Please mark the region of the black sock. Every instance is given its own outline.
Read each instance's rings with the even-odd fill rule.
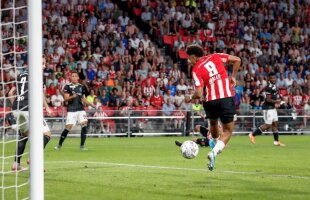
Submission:
[[[67,136],[69,132],[69,130],[65,129],[64,129],[62,133],[59,141],[59,145],[62,145]]]
[[[26,137],[20,136],[19,139],[17,148],[17,152],[15,158],[15,162],[20,163],[20,162],[22,155],[24,152],[28,138]]]
[[[279,135],[278,131],[274,132],[273,131],[274,141],[279,141]]]
[[[263,134],[262,133],[262,131],[259,126],[253,133],[254,136],[259,135]]]
[[[44,142],[44,148],[45,148],[47,144],[50,140],[50,137],[46,135],[43,136]]]
[[[86,140],[87,128],[85,125],[83,128],[82,126],[81,133],[81,141],[80,146],[84,146],[85,140]]]
[[[196,143],[200,145],[201,146],[209,146],[209,139],[207,138],[198,138],[196,141]]]

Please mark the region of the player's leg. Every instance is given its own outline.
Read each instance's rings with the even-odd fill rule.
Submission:
[[[78,121],[81,126],[81,135],[80,150],[88,150],[85,147],[85,143],[87,135],[87,122],[88,124],[87,116],[85,111],[78,111]]]
[[[19,127],[19,136],[16,149],[16,153],[14,158],[14,162],[12,168],[13,171],[17,171],[24,170],[27,168],[24,168],[21,164],[20,165],[22,156],[25,150],[26,144],[28,140],[29,131],[28,133],[29,127],[28,121],[29,117],[28,112],[18,111],[20,112],[13,112],[13,114]]]
[[[44,149],[50,140],[51,138],[51,132],[46,121],[44,119],[43,121],[43,135],[44,147]]]
[[[215,159],[218,154],[221,153],[230,139],[231,136],[235,125],[234,118],[235,113],[236,115],[236,110],[233,98],[225,98],[217,101],[214,109],[216,109],[220,116],[216,118],[211,116],[210,119],[210,130],[213,138],[214,137],[219,137],[214,147],[211,152],[208,153],[207,157],[209,161],[208,166],[209,170],[211,171],[214,169],[215,165]],[[219,132],[218,119],[219,117],[222,123],[222,133],[220,136]]]
[[[58,145],[54,148],[57,150],[60,150],[63,144],[63,143],[71,129],[72,129],[73,125],[74,124],[66,124],[65,128],[61,134]]]
[[[47,123],[44,119],[43,122],[43,144],[44,144],[43,146],[44,150],[46,146],[49,142],[51,138],[51,133]],[[30,162],[31,161],[27,160],[27,164],[30,164]]]
[[[281,143],[279,140],[278,124],[278,119],[277,112],[274,108],[273,113],[273,118],[272,129],[274,140],[274,145],[277,146],[285,146],[285,144]]]
[[[196,125],[194,129],[194,132],[198,132],[204,136],[204,138],[194,138],[192,141],[200,145],[201,146],[210,146],[210,140],[211,139],[207,138],[209,130],[203,126],[199,125]],[[175,144],[180,147],[182,144],[182,142],[181,142],[177,140],[176,139]]]
[[[265,124],[262,125],[257,128],[252,132],[249,135],[250,141],[254,144],[256,143],[255,138],[255,136],[260,135],[265,131],[269,129],[271,127],[273,120],[273,118],[271,110],[264,110],[263,112],[263,116]]]
[[[20,135],[18,139],[17,145],[16,152],[14,159],[14,164],[13,162],[12,170],[15,171],[25,170],[27,168],[24,168],[21,164],[21,159],[23,154],[25,150],[28,139],[28,132],[24,132],[26,133],[20,133]]]
[[[60,137],[58,145],[54,148],[57,150],[60,150],[63,144],[63,143],[71,129],[72,129],[74,123],[75,124],[77,120],[77,112],[68,112],[67,115],[66,124],[65,128],[62,132]]]

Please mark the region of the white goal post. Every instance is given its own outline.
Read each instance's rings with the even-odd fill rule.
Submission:
[[[28,0],[28,44],[29,78],[29,111],[30,119],[29,123],[30,127],[29,143],[30,147],[30,200],[44,200],[44,174],[43,143],[42,129],[43,117],[43,88],[42,90],[43,83],[42,60],[42,4],[41,0]]]

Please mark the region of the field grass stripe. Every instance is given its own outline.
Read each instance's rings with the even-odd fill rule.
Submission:
[[[147,165],[134,164],[118,163],[103,162],[91,161],[49,161],[45,163],[48,164],[61,164],[72,163],[85,164],[106,165],[114,166],[129,167],[147,168],[160,169],[188,171],[192,171],[207,172],[220,174],[221,173],[231,174],[252,175],[259,175],[283,178],[305,179],[310,179],[310,177],[308,176],[300,176],[284,174],[269,174],[261,172],[245,172],[241,171],[221,170],[217,170],[213,172],[211,172],[207,169],[192,168],[172,167],[165,166]]]

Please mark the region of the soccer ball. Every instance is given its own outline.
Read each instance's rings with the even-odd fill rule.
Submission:
[[[191,159],[195,158],[198,154],[199,152],[199,148],[197,144],[195,142],[191,141],[187,141],[183,142],[183,143],[180,148],[181,153],[184,158]]]

